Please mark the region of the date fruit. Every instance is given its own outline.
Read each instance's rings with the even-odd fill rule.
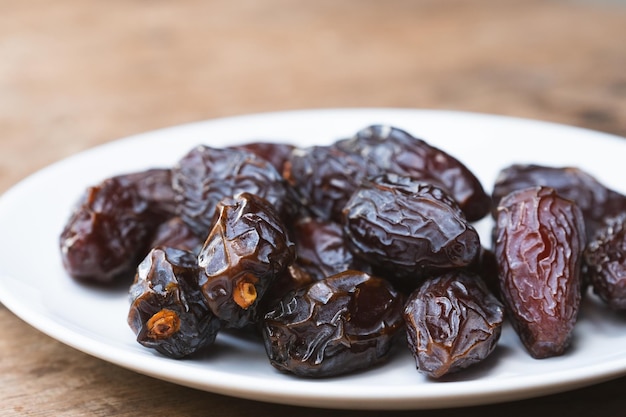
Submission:
[[[407,278],[413,281],[413,289],[427,275],[438,271],[467,266],[474,262],[481,250],[479,235],[467,221],[455,201],[443,190],[431,184],[418,181],[411,178],[389,174],[363,182],[346,205],[344,212],[344,233],[352,251],[363,260],[372,264],[375,269],[386,271],[385,278],[403,281]]]
[[[300,206],[304,209],[305,213],[322,220],[340,222],[343,207],[354,191],[364,179],[381,173],[378,166],[357,154],[350,153],[333,146],[311,146],[313,147],[295,149],[285,165],[284,176],[297,195]]]
[[[479,276],[467,271],[457,270],[427,280],[409,296],[404,312],[408,344],[415,359],[419,372],[438,379],[444,375],[456,372],[483,361],[493,352],[500,337],[504,315],[504,307],[490,292]]]
[[[212,344],[221,326],[220,322],[205,303],[197,283],[199,272],[196,256],[190,252],[178,249],[161,247],[152,249],[138,267],[134,283],[130,289],[131,304],[128,316],[128,324],[136,335],[139,343],[171,358],[181,358],[192,354]]]
[[[142,172],[109,178],[94,186],[88,187],[84,192],[62,231],[59,242],[62,261],[65,269],[75,280],[102,285],[109,285],[121,278],[132,278],[137,265],[149,250],[148,246],[153,233],[158,226],[166,217],[164,206],[143,195],[138,186],[146,177]]]
[[[484,190],[479,180],[465,165],[455,158],[442,150],[432,146],[423,140],[417,138],[403,130],[385,125],[373,125],[359,131],[353,138],[337,141],[335,146],[348,153],[358,155],[377,166],[380,174],[391,173],[403,176],[408,176],[421,181],[433,183],[443,189],[454,198],[464,213],[468,221],[477,221],[489,213],[491,206],[491,198]]]
[[[271,364],[280,371],[307,377],[329,377],[371,367],[388,358],[395,337],[404,327],[402,315],[403,299],[385,280],[357,271],[345,271],[290,293],[264,316],[262,331],[265,348]]]
[[[258,320],[257,309],[263,296],[275,280],[294,261],[295,249],[275,209],[263,198],[247,193],[243,193],[231,198],[225,198],[217,204],[217,219],[206,240],[198,256],[198,263],[202,270],[199,280],[200,287],[210,308],[228,327],[241,328]]]
[[[607,219],[603,226],[599,228],[594,236],[590,238],[585,249],[584,256],[586,275],[596,294],[610,307],[617,310],[626,310],[626,211],[618,216]]]
[[[501,198],[515,190],[537,186],[545,186],[553,188],[564,198],[574,201],[582,211],[586,225],[588,237],[592,236],[597,228],[602,225],[605,218],[614,216],[622,212],[626,212],[626,196],[606,187],[595,178],[581,169],[574,167],[554,167],[532,164],[515,164],[501,170],[494,185],[492,197],[495,208]]]
[[[287,192],[283,178],[269,162],[248,151],[231,148],[214,148],[202,145],[189,151],[175,166],[172,171],[172,182],[175,193],[179,216],[192,227],[196,234],[206,236],[213,225],[217,204],[222,198],[231,197],[239,193],[246,192],[256,195],[267,200],[280,214],[286,201]]]
[[[309,274],[316,280],[320,280],[329,276],[351,269],[371,273],[369,264],[354,256],[345,243],[342,226],[338,223],[311,218],[305,218],[296,223],[293,228],[293,238],[297,254],[296,259],[296,264]]]
[[[495,251],[499,263],[500,291],[510,321],[529,353],[537,359],[563,354],[570,343],[581,300],[581,270],[582,254],[585,244],[585,228],[581,211],[575,203],[559,196],[552,187],[533,187],[513,192],[500,200],[497,211]]]

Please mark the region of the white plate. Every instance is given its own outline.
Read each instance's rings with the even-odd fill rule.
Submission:
[[[585,303],[581,319],[576,327],[573,347],[565,356],[542,360],[530,359],[509,327],[505,328],[498,348],[486,363],[444,381],[430,381],[417,372],[408,351],[401,351],[391,362],[373,370],[348,376],[319,380],[299,379],[276,372],[267,362],[261,343],[221,334],[212,353],[194,360],[175,360],[164,358],[137,344],[126,323],[127,295],[122,291],[99,291],[78,285],[65,274],[61,266],[57,240],[73,204],[84,188],[114,174],[161,166],[170,166],[193,146],[200,143],[217,146],[259,139],[289,141],[299,145],[320,144],[351,135],[368,124],[385,123],[401,127],[456,156],[474,171],[488,190],[500,168],[512,162],[533,162],[556,165],[578,165],[612,187],[624,192],[626,139],[577,128],[520,119],[454,112],[387,109],[344,109],[275,113],[229,118],[186,125],[138,135],[89,150],[59,162],[25,179],[0,198],[0,301],[29,324],[58,340],[103,360],[161,379],[212,392],[269,402],[333,408],[394,409],[452,407],[520,399],[571,389],[626,374],[626,318],[609,312],[592,298]],[[488,246],[489,220],[478,225],[484,241]]]

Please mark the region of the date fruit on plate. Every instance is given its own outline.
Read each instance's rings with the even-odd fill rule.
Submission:
[[[532,187],[513,192],[501,199],[497,209],[495,250],[499,265],[501,296],[506,307],[507,315],[525,347],[534,358],[544,358],[563,354],[570,344],[580,305],[581,295],[581,269],[582,255],[585,244],[585,229],[582,213],[576,204],[570,200],[560,197],[554,189],[547,187]]]
[[[480,277],[468,271],[456,270],[427,280],[408,297],[404,312],[408,344],[415,359],[419,372],[434,378],[439,378],[483,361],[493,352],[500,337],[505,310],[499,300],[492,295]]]
[[[253,153],[261,158],[265,159],[272,164],[278,173],[282,174],[284,169],[285,164],[289,158],[295,146],[291,144],[267,141],[252,141],[254,142],[249,142],[239,145],[232,146],[233,148],[245,150]]]
[[[210,308],[228,327],[239,328],[252,324],[258,319],[257,311],[260,301],[273,283],[293,261],[295,256],[294,244],[289,240],[287,232],[276,211],[265,199],[248,193],[243,193],[231,198],[225,198],[217,204],[217,219],[206,240],[198,256],[198,263],[202,270],[199,280],[200,287]]]
[[[310,275],[314,280],[320,280],[327,277],[350,269],[370,272],[371,267],[361,259],[355,257],[346,244],[341,224],[308,217],[296,222],[293,227],[293,238],[296,249],[296,264]]]
[[[138,267],[134,283],[130,289],[131,305],[128,316],[128,324],[137,336],[137,341],[144,346],[154,349],[164,355],[174,358],[186,357],[212,344],[221,326],[220,322],[207,306],[197,284],[200,271],[194,253],[178,249],[161,247],[152,249]]]
[[[192,228],[184,221],[180,217],[175,216],[160,224],[152,237],[150,247],[153,248],[158,246],[162,246],[186,250],[197,254],[202,246],[206,237],[196,234]]]
[[[620,310],[626,310],[626,211],[618,216],[607,219],[604,225],[597,230],[595,235],[590,238],[585,249],[584,258],[586,275],[596,294],[613,309]]]
[[[480,254],[481,246],[478,233],[466,220],[462,212],[454,200],[443,190],[431,184],[392,174],[388,174],[364,182],[356,191],[344,208],[344,233],[352,251],[363,260],[372,264],[379,275],[394,281],[399,285],[415,288],[425,276],[448,269],[468,266],[473,263]]]
[[[489,213],[491,206],[491,198],[484,190],[479,180],[464,164],[449,154],[412,135],[401,129],[385,125],[373,125],[359,131],[354,137],[337,141],[335,146],[348,153],[358,155],[377,166],[380,174],[391,173],[403,176],[407,176],[437,185],[443,189],[454,198],[464,213],[468,221],[477,221]]]
[[[341,214],[344,206],[354,191],[364,179],[383,173],[378,166],[360,155],[348,152],[332,145],[330,146],[314,146],[306,148],[298,148],[293,151],[285,166],[284,176],[295,192],[305,215],[309,215],[324,221],[330,221],[341,222]]]
[[[109,178],[96,185],[87,188],[78,202],[60,235],[60,247],[62,262],[69,275],[79,281],[104,285],[110,285],[119,278],[127,278],[131,280],[137,265],[149,250],[150,240],[156,228],[171,214],[170,210],[173,206],[172,195],[166,183],[169,177],[166,170],[149,170],[144,172],[121,175]],[[149,195],[145,189],[147,184],[155,192]]]
[[[262,332],[266,351],[271,364],[282,371],[305,377],[329,377],[368,368],[388,358],[394,339],[404,327],[402,315],[403,297],[394,290],[387,281],[358,271],[345,271],[322,280],[288,294],[267,313],[263,321]]]
[[[172,170],[172,182],[176,197],[178,214],[198,234],[205,237],[213,225],[217,205],[222,198],[230,197],[243,192],[254,194],[265,199],[281,213],[287,200],[287,190],[284,180],[271,163],[248,151],[231,148],[214,148],[202,145],[194,148],[181,158]]]
[[[513,164],[500,171],[495,183],[492,195],[493,203],[495,209],[500,199],[513,191],[534,186],[547,186],[555,189],[559,195],[576,203],[583,213],[587,230],[587,236],[591,237],[597,228],[602,225],[604,219],[626,211],[626,196],[608,188],[588,173],[577,167],[555,167],[532,164]]]

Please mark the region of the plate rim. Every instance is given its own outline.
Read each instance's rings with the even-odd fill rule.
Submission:
[[[221,383],[210,387],[199,385],[199,380],[191,381],[151,372],[136,365],[136,356],[124,357],[122,349],[115,346],[108,351],[101,349],[100,342],[63,326],[41,312],[14,298],[0,279],[0,303],[26,323],[50,337],[89,355],[136,372],[175,383],[220,394],[276,403],[319,407],[318,402],[325,401],[323,408],[364,409],[415,409],[457,407],[501,402],[554,393],[588,385],[617,377],[626,374],[626,357],[617,359],[613,362],[605,364],[604,369],[599,374],[597,365],[589,365],[582,368],[593,368],[594,372],[589,372],[574,378],[575,383],[566,385],[556,383],[561,379],[573,373],[580,374],[580,368],[556,373],[552,378],[547,378],[530,386],[518,383],[504,384],[492,388],[489,393],[477,394],[473,388],[473,381],[462,381],[463,387],[468,387],[466,391],[461,390],[454,404],[444,402],[450,397],[444,393],[431,393],[430,397],[407,397],[407,392],[395,397],[377,395],[376,391],[363,389],[362,395],[346,398],[339,393],[315,391],[305,394],[296,390],[287,396],[282,393],[273,393],[264,386],[256,391],[248,389],[238,389],[236,381],[225,387]],[[535,124],[561,129],[570,129],[595,136],[601,135],[612,140],[626,140],[620,136],[579,127],[544,121],[508,116],[450,110],[391,108],[328,108],[256,113],[211,119],[162,128],[131,135],[89,148],[59,160],[29,175],[12,186],[0,196],[0,209],[17,194],[46,173],[76,158],[80,159],[90,154],[131,141],[141,141],[156,134],[167,136],[182,129],[202,129],[217,123],[230,123],[257,118],[275,118],[327,114],[369,113],[373,114],[390,113],[453,115],[457,117],[484,118]]]

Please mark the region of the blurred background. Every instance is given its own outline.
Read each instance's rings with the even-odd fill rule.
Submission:
[[[561,122],[626,135],[626,1],[505,0],[392,0],[388,1],[360,0],[297,2],[285,0],[178,0],[55,0],[0,0],[0,191],[39,167],[85,148],[134,133],[187,122],[244,113],[322,107],[397,107],[450,109],[503,114]]]
[[[125,136],[167,126],[225,116],[295,109],[347,107],[388,107],[446,109],[499,114],[559,122],[626,136],[626,1],[610,0],[317,0],[313,1],[263,0],[0,0],[0,193],[38,169],[77,152]],[[112,366],[71,349],[30,328],[0,305],[0,317],[5,333],[0,339],[0,383],[1,410],[34,415],[39,410],[55,410],[51,415],[142,415],[154,405],[153,392],[166,392],[153,416],[212,409],[212,415],[246,415],[257,403],[206,394],[158,381]],[[616,412],[623,410],[621,382],[592,387],[581,393]],[[526,415],[542,408],[560,411],[572,396],[553,396],[543,399],[524,401],[507,408],[507,415]],[[302,416],[318,416],[318,411],[266,405],[263,416],[296,411]],[[479,415],[502,415],[502,409],[496,406],[477,409]],[[568,415],[589,415],[587,410],[568,409]],[[434,412],[420,415],[445,415]]]

